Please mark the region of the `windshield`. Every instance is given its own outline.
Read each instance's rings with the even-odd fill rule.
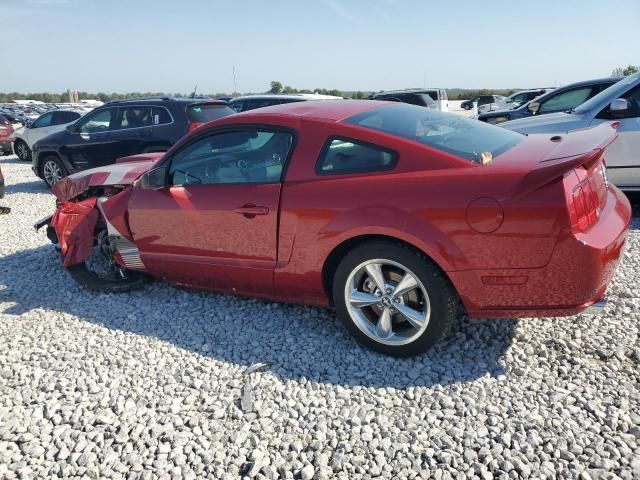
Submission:
[[[635,84],[640,80],[640,73],[636,73],[636,74],[628,76],[611,86],[602,91],[573,110],[573,113],[580,114],[584,114],[595,108],[597,108],[602,102],[607,100],[612,101],[621,96]]]
[[[383,132],[410,140],[463,158],[481,164],[481,155],[488,151],[495,157],[516,145],[525,137],[521,134],[482,122],[468,119],[456,115],[407,104],[395,104],[381,107],[349,117],[344,122]]]
[[[204,123],[224,117],[236,113],[231,108],[223,104],[206,103],[200,104],[189,105],[187,109],[187,114],[190,122],[200,123]]]

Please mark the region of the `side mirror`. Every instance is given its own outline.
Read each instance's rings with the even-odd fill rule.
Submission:
[[[65,130],[70,133],[74,133],[75,129],[75,125],[74,124],[70,124],[65,127]]]
[[[539,111],[540,107],[540,103],[536,102],[530,102],[527,107],[529,111],[533,114],[535,114]]]
[[[166,187],[166,172],[167,174],[166,166],[161,166],[148,171],[136,182],[139,187],[143,189],[155,190]]]
[[[612,101],[609,108],[610,112],[613,116],[622,115],[628,112],[629,108],[629,103],[626,99],[622,98],[618,98]]]

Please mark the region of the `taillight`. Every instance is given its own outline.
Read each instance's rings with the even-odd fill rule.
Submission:
[[[601,174],[602,168],[595,168],[573,188],[569,209],[571,224],[575,232],[584,232],[591,226],[596,223],[599,217],[601,206],[601,196],[598,191],[598,183],[595,181],[595,189],[592,180],[594,174]]]

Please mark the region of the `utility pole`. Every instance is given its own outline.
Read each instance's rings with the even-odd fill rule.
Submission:
[[[237,94],[237,85],[236,78],[235,65],[233,65],[232,68],[233,75],[234,89],[233,96],[236,96]]]

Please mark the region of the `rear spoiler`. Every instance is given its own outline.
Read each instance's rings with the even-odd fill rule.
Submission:
[[[551,136],[549,141],[557,142],[558,146],[551,151],[546,157],[542,159],[534,169],[525,176],[516,189],[517,197],[523,197],[561,177],[567,172],[582,166],[588,169],[601,157],[607,147],[618,137],[616,129],[619,123],[612,122],[602,124],[593,128],[570,131],[565,134],[559,134]]]

